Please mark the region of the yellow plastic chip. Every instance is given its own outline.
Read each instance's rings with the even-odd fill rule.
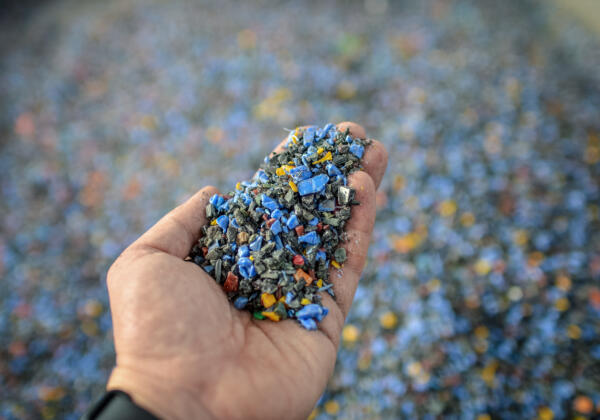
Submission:
[[[261,301],[262,305],[266,308],[270,307],[276,303],[276,299],[274,295],[269,293],[263,293],[261,296]]]
[[[313,164],[316,164],[321,163],[325,161],[332,160],[332,155],[330,151],[328,151],[322,158],[318,160],[313,162]]]
[[[397,317],[393,312],[389,311],[387,312],[386,312],[380,316],[380,322],[381,326],[385,329],[391,329],[395,328],[398,322],[398,318]]]
[[[271,320],[272,321],[276,322],[280,321],[280,316],[274,312],[269,312],[263,311],[262,314],[265,317]]]
[[[353,343],[357,341],[360,335],[360,333],[359,329],[355,326],[351,324],[348,324],[343,328],[342,333],[342,338],[344,342],[349,343]]]
[[[330,415],[334,415],[338,413],[340,409],[340,406],[338,402],[332,400],[325,403],[325,409],[326,413]]]
[[[289,181],[289,185],[292,190],[292,191],[297,192],[298,192],[298,189],[296,185],[293,181]]]

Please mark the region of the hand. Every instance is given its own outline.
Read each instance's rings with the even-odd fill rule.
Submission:
[[[345,228],[350,238],[343,246],[347,249],[348,258],[340,273],[335,268],[330,274],[337,300],[323,292],[323,303],[330,312],[319,325],[319,331],[306,331],[293,319],[277,323],[266,320],[257,321],[247,312],[234,309],[219,285],[197,265],[184,261],[206,221],[205,208],[209,198],[218,191],[212,187],[203,188],[185,203],[174,209],[124,251],[109,270],[107,282],[110,297],[117,361],[106,388],[122,390],[130,394],[136,403],[164,419],[243,418],[292,418],[305,419],[313,408],[324,389],[334,367],[341,329],[351,304],[366,257],[375,217],[375,193],[387,165],[387,152],[380,142],[375,141],[367,148],[363,161],[364,169],[349,176],[349,182],[356,190],[356,198],[361,204],[354,207]],[[337,126],[342,131],[349,128],[354,137],[365,138],[364,128],[352,123],[343,123]],[[274,150],[282,151],[283,143]]]

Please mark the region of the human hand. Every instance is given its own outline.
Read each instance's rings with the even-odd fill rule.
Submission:
[[[387,167],[387,152],[380,142],[375,141],[367,148],[362,161],[364,170],[353,173],[348,179],[361,205],[353,206],[351,216],[346,225],[349,240],[344,244],[348,257],[341,271],[332,268],[329,279],[334,285],[336,300],[324,292],[322,303],[330,312],[319,325],[319,331],[307,331],[294,320],[285,320],[278,323],[254,319],[249,312],[237,310],[231,305],[221,287],[197,265],[184,261],[206,222],[205,208],[209,198],[218,191],[213,187],[205,187],[187,201],[169,213],[123,252],[110,269],[107,280],[110,299],[117,361],[106,388],[124,390],[140,405],[164,419],[243,418],[306,418],[322,393],[333,370],[342,327],[351,304],[366,257],[375,217],[375,192]],[[337,126],[341,132],[349,127],[352,137],[365,138],[364,128],[352,123],[342,123]],[[274,151],[281,152],[285,140]]]

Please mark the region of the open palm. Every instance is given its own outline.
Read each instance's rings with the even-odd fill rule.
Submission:
[[[322,393],[334,367],[340,333],[364,265],[375,216],[375,191],[381,180],[387,164],[387,153],[379,142],[374,141],[367,149],[363,161],[364,171],[355,172],[348,178],[361,205],[354,206],[346,228],[349,237],[344,246],[349,257],[341,270],[332,269],[330,276],[337,299],[333,300],[327,293],[323,293],[323,304],[329,308],[329,314],[319,325],[319,331],[306,331],[295,320],[285,320],[278,323],[256,320],[248,312],[235,309],[215,281],[198,266],[183,260],[196,240],[206,220],[204,210],[210,196],[217,192],[214,187],[206,187],[167,215],[122,253],[110,269],[108,279],[117,361],[108,385],[108,389],[119,389],[128,392],[137,403],[164,419],[227,418],[306,418]],[[349,128],[354,137],[366,137],[363,128],[353,123],[338,124],[340,131]]]

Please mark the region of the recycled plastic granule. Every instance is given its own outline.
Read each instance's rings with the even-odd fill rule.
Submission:
[[[288,318],[296,319],[305,329],[314,330],[329,310],[322,306],[320,292],[326,292],[335,297],[329,278],[330,265],[339,269],[346,260],[346,251],[341,245],[345,239],[344,226],[351,213],[350,207],[359,203],[354,199],[355,191],[348,185],[347,175],[361,168],[360,160],[369,141],[351,137],[347,131],[342,133],[331,123],[322,128],[313,127],[298,128],[290,132],[283,152],[267,157],[252,180],[237,183],[234,191],[224,195],[214,194],[206,208],[208,225],[203,228],[203,235],[193,247],[188,259],[200,266],[220,284],[236,308],[251,311],[256,319],[268,319],[275,322]]]

